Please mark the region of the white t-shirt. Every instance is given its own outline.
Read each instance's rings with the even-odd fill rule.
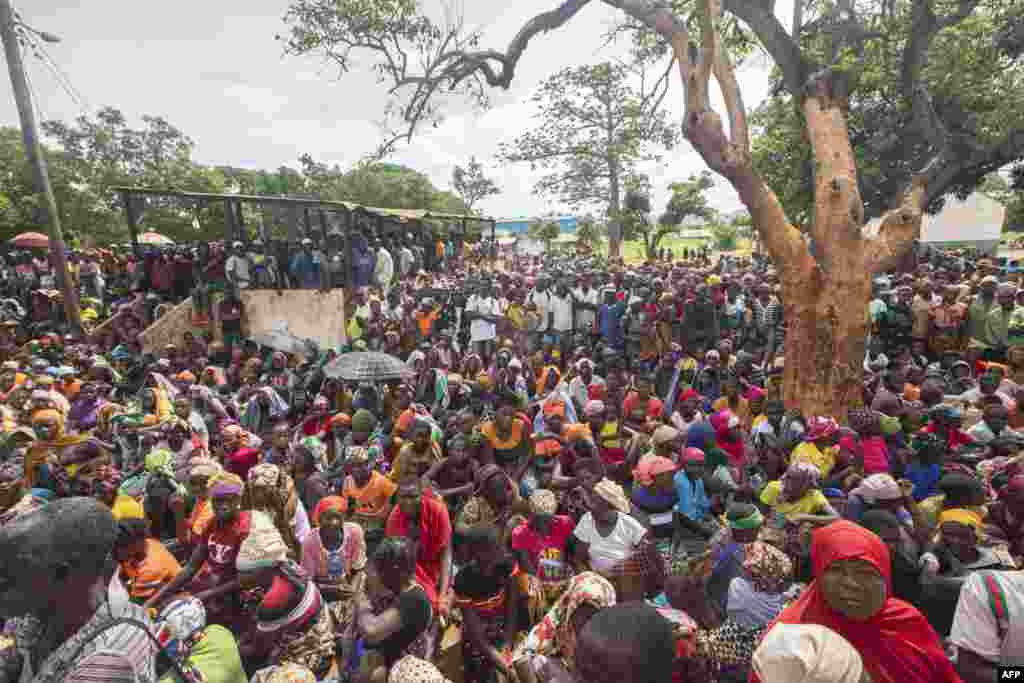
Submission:
[[[484,298],[473,295],[467,301],[465,308],[466,312],[470,312],[488,315],[501,315],[500,305],[495,298]],[[470,326],[471,342],[477,342],[494,340],[496,336],[496,327],[495,323],[480,319],[472,319]]]
[[[577,311],[576,320],[576,325],[577,329],[587,331],[591,330],[596,319],[596,311],[588,309],[581,309]],[[572,291],[573,297],[577,302],[596,306],[599,302],[599,297],[597,289],[592,288],[585,293],[580,287]]]
[[[950,634],[950,640],[956,647],[969,650],[985,660],[1005,666],[1024,666],[1024,571],[972,572],[965,581],[961,589]],[[1005,635],[1000,642],[999,630],[983,577],[984,573],[992,575],[1001,587],[1005,599],[1007,618]]]
[[[528,295],[527,303],[532,303],[536,305],[540,319],[537,327],[536,332],[546,332],[548,329],[548,317],[551,310],[552,294],[548,291],[541,292],[534,290]]]
[[[225,266],[225,270],[228,275],[232,277],[239,287],[244,288],[249,286],[251,278],[248,259],[232,254],[227,260]]]
[[[551,310],[553,313],[553,330],[559,332],[566,332],[572,330],[573,318],[572,314],[573,310],[573,300],[570,293],[563,297],[556,295],[552,295],[550,299],[551,303]]]
[[[574,535],[579,541],[589,544],[589,556],[591,567],[600,574],[609,574],[627,558],[632,555],[636,547],[647,532],[641,523],[628,514],[618,513],[616,525],[611,534],[605,537],[598,532],[591,513],[587,512],[581,518],[574,531]]]

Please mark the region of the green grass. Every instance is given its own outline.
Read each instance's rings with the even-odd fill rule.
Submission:
[[[676,258],[681,258],[684,248],[694,249],[706,244],[710,244],[710,240],[704,239],[684,238],[673,235],[668,235],[660,241],[659,248],[667,248],[673,251]],[[624,241],[622,248],[623,259],[629,263],[643,262],[645,258],[644,248],[642,240]],[[750,240],[742,238],[739,241],[737,252],[749,254],[751,247]],[[608,241],[602,241],[595,250],[605,256],[608,252]]]

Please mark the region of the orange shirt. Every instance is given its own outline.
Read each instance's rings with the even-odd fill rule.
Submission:
[[[369,481],[364,487],[358,488],[352,476],[346,478],[342,493],[345,498],[354,498],[357,504],[356,512],[368,516],[375,516],[382,517],[391,498],[397,489],[397,485],[379,472],[373,471]]]
[[[145,539],[145,558],[138,564],[127,562],[121,563],[121,573],[125,586],[133,600],[145,600],[152,596],[161,588],[177,576],[181,569],[180,564],[159,540],[152,539]]]
[[[425,337],[429,337],[432,331],[433,324],[440,316],[440,311],[435,310],[425,313],[418,311],[414,314],[420,333]]]

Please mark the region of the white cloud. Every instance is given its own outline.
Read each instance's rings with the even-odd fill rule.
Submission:
[[[285,30],[280,18],[288,0],[255,3],[250,0],[181,0],[173,5],[113,2],[83,4],[69,0],[35,0],[21,9],[27,23],[62,36],[62,43],[46,47],[92,108],[113,104],[136,123],[143,114],[159,114],[197,140],[197,159],[204,163],[270,168],[295,164],[303,152],[329,163],[350,164],[373,150],[381,139],[377,124],[386,101],[384,87],[377,84],[365,61],[354,71],[339,78],[337,67],[320,59],[285,57],[274,35]],[[621,46],[601,50],[604,33],[619,14],[603,3],[593,2],[561,30],[534,37],[519,63],[512,88],[490,92],[495,107],[484,113],[472,112],[465,102],[448,102],[448,118],[396,154],[394,160],[427,173],[438,187],[448,188],[453,167],[476,155],[502,186],[502,194],[484,201],[483,210],[498,217],[541,214],[560,208],[531,193],[538,174],[524,164],[501,166],[493,161],[499,145],[533,124],[529,93],[544,77],[560,69],[608,58],[622,51]],[[503,49],[528,17],[550,9],[558,0],[522,0],[512,3],[464,2],[467,25],[484,27],[483,46]],[[45,117],[69,120],[83,112],[42,64],[30,57],[28,61],[40,110]],[[653,203],[659,210],[667,199],[666,184],[704,169],[704,164],[687,144],[665,155],[664,163],[646,168],[655,182]],[[748,108],[752,108],[766,95],[766,68],[762,65],[739,73]],[[0,79],[0,124],[17,125],[17,115],[6,79]],[[735,195],[720,178],[710,196],[723,210],[739,205]],[[682,88],[674,81],[667,103],[677,122],[682,116]],[[787,25],[792,0],[780,0],[776,12]]]

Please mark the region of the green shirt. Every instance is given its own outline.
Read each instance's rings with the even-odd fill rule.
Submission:
[[[205,676],[207,683],[248,683],[248,678],[243,668],[236,640],[230,631],[219,625],[214,624],[206,627],[204,636],[195,646],[189,656],[188,661]],[[159,683],[184,683],[172,669],[160,679]]]

